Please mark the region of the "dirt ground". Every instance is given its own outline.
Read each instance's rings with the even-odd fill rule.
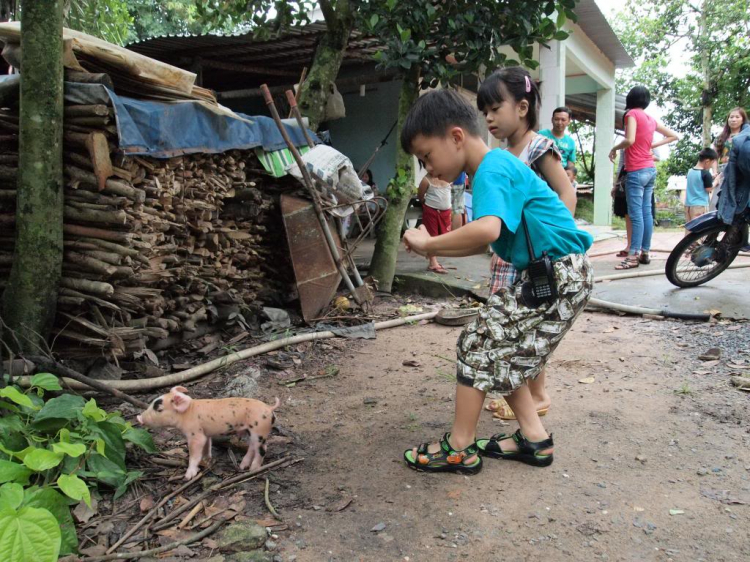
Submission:
[[[429,324],[408,326],[380,332],[376,340],[345,344],[337,360],[339,375],[285,389],[268,377],[260,390],[263,395],[279,394],[283,401],[278,413],[282,429],[294,440],[269,451],[269,461],[286,451],[305,458],[304,462],[274,474],[273,502],[291,528],[278,534],[275,560],[306,562],[332,561],[517,560],[729,561],[750,559],[750,461],[748,428],[750,396],[729,386],[725,371],[702,367],[702,330],[721,330],[725,338],[744,337],[749,325],[708,327],[585,312],[558,349],[550,365],[549,376],[553,404],[544,424],[555,435],[555,464],[543,470],[512,462],[486,459],[483,471],[476,476],[428,475],[409,470],[402,461],[402,451],[449,430],[453,410],[455,341],[460,329]],[[507,427],[484,412],[478,433],[483,436],[517,429],[512,421]],[[734,361],[750,363],[750,345],[737,351]],[[421,367],[403,366],[404,360],[416,360]],[[592,385],[577,381],[593,376]]]
[[[750,395],[729,385],[730,373],[750,373],[750,324],[733,322],[695,323],[661,321],[585,312],[554,354],[548,370],[552,407],[544,422],[555,438],[555,462],[550,468],[534,468],[515,462],[486,459],[482,473],[472,476],[419,474],[407,468],[402,459],[403,450],[440,437],[451,426],[455,388],[454,347],[460,329],[425,323],[380,331],[375,340],[334,339],[304,344],[235,364],[187,386],[195,397],[220,397],[244,374],[254,379],[249,392],[268,402],[281,398],[276,432],[269,441],[267,464],[288,455],[303,461],[270,473],[270,500],[284,519],[270,538],[266,560],[277,562],[424,561],[482,560],[617,561],[729,561],[750,559],[750,413]],[[155,430],[154,435],[160,455],[142,455],[133,462],[146,473],[117,504],[118,517],[107,516],[116,507],[104,499],[96,532],[82,540],[84,547],[109,534],[109,545],[143,516],[137,505],[145,493],[157,499],[182,483],[185,443],[175,430]],[[273,524],[263,499],[264,479],[258,479],[210,502],[214,511],[228,506],[238,514],[235,521],[252,520]],[[213,482],[236,475],[240,455],[215,446],[213,464],[199,485],[166,506],[169,511]],[[206,560],[218,554],[216,536],[167,554],[169,560]],[[516,431],[515,423],[499,422],[483,411],[478,435]],[[405,303],[403,299],[383,302],[376,312],[386,315]],[[721,358],[699,357],[710,348],[720,348]],[[172,542],[174,531],[165,531],[158,544]],[[283,385],[304,375],[321,378]],[[425,309],[434,303],[414,298]]]

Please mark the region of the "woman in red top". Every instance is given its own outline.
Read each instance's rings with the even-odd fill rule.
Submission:
[[[625,139],[611,149],[610,158],[613,162],[619,149],[625,148],[626,161],[625,168],[627,173],[625,190],[628,210],[632,224],[632,235],[628,258],[615,268],[619,270],[635,268],[641,263],[646,264],[650,263],[649,253],[653,231],[652,196],[656,176],[656,172],[652,149],[678,140],[677,134],[658,122],[644,111],[650,103],[650,94],[647,88],[638,85],[630,90],[626,98],[625,119]],[[654,142],[654,132],[658,132],[664,136],[660,141]]]

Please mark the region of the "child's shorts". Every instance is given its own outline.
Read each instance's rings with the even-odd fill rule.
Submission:
[[[422,221],[429,234],[432,236],[436,236],[444,234],[451,231],[451,210],[438,210],[423,204],[423,214]]]
[[[554,262],[559,298],[552,303],[530,308],[525,305],[521,293],[521,285],[529,279],[526,270],[520,273],[512,286],[502,288],[488,299],[487,303],[480,310],[477,319],[466,326],[457,342],[457,383],[476,388],[484,392],[492,391],[508,395],[539,374],[554,350],[572,325],[589,300],[593,287],[593,271],[588,257],[582,254],[572,254]]]

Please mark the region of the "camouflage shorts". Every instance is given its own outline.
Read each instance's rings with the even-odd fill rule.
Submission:
[[[539,374],[554,350],[572,325],[589,300],[593,286],[593,271],[587,256],[575,253],[554,262],[559,298],[552,303],[529,309],[524,303],[521,294],[521,286],[528,278],[526,270],[520,273],[513,285],[501,288],[498,292],[490,296],[485,306],[480,309],[477,319],[466,326],[457,342],[457,379],[460,384],[471,386],[485,392],[493,391],[503,394],[509,394]]]

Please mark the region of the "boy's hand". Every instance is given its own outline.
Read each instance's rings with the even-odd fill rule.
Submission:
[[[408,252],[413,252],[421,256],[427,256],[426,249],[427,242],[429,241],[430,237],[429,233],[424,225],[420,225],[419,229],[410,229],[405,232],[403,239],[404,244]]]

